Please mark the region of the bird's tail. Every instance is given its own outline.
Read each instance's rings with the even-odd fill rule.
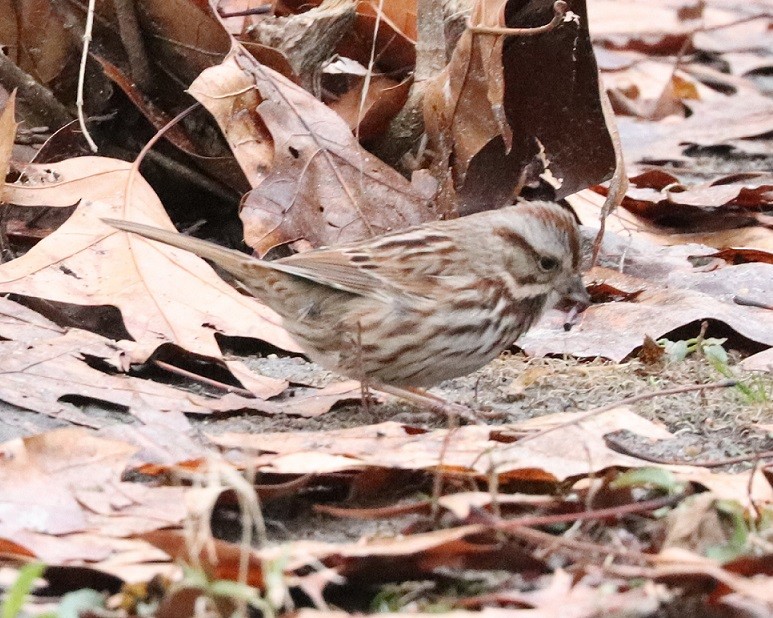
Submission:
[[[184,235],[159,228],[125,220],[102,218],[103,222],[117,229],[139,235],[143,237],[194,253],[217,264],[240,280],[249,281],[256,276],[256,271],[263,270],[276,270],[271,267],[270,263],[248,256],[241,252],[223,247],[211,242]]]

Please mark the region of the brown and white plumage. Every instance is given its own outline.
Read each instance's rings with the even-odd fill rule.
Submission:
[[[564,296],[582,302],[588,299],[578,273],[579,239],[576,224],[569,213],[553,202],[532,202],[453,220],[435,222],[346,245],[319,249],[269,262],[201,240],[132,222],[104,219],[111,226],[190,251],[221,266],[242,282],[251,292],[282,316],[286,328],[314,361],[347,377],[402,387],[426,387],[476,370],[504,351],[554,302]]]

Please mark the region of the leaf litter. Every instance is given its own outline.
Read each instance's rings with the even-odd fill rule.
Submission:
[[[507,199],[523,185],[523,195],[567,198],[592,237],[607,187],[597,185],[611,172],[607,134],[600,116],[595,74],[597,59],[617,112],[632,184],[609,225],[599,264],[588,275],[596,302],[568,334],[555,313],[518,344],[524,351],[442,386],[438,393],[491,413],[490,426],[453,428],[390,398],[361,405],[359,388],[276,350],[296,351],[271,313],[229,287],[194,257],[114,234],[97,222],[100,215],[140,218],[168,228],[172,192],[116,159],[89,157],[29,166],[14,162],[2,199],[21,208],[76,208],[69,220],[23,256],[0,264],[1,287],[27,306],[2,298],[0,328],[6,352],[0,398],[12,405],[0,415],[0,546],[6,556],[46,561],[49,585],[69,569],[84,569],[78,583],[114,593],[111,608],[130,595],[120,582],[149,582],[154,575],[179,579],[136,602],[157,603],[157,615],[185,615],[207,595],[232,610],[239,604],[233,585],[224,596],[222,583],[242,577],[277,608],[289,609],[288,590],[301,591],[320,609],[302,608],[296,615],[345,615],[357,611],[554,615],[570,606],[577,617],[625,609],[643,616],[687,608],[769,611],[769,452],[770,378],[741,371],[737,360],[761,373],[770,368],[770,270],[769,101],[755,73],[771,64],[760,3],[655,3],[645,8],[593,0],[587,25],[584,2],[570,3],[568,18],[532,40],[508,39],[499,63],[500,37],[466,31],[437,83],[443,93],[454,71],[469,81],[452,86],[493,112],[493,128],[468,155],[451,157],[436,132],[428,150],[407,153],[420,168],[412,183],[361,147],[352,131],[358,115],[336,113],[336,94],[314,95],[316,69],[294,76],[289,49],[258,48],[247,39],[260,14],[229,17],[227,31],[213,10],[191,2],[172,13],[167,3],[144,2],[139,24],[156,42],[147,52],[209,109],[214,119],[185,119],[171,141],[192,159],[198,182],[250,186],[241,211],[248,242],[259,254],[333,243]],[[339,55],[404,85],[413,65],[418,8],[396,3],[384,14],[361,2],[351,28],[333,47]],[[112,98],[114,135],[126,135],[123,123],[156,109],[155,126],[179,112],[186,95],[176,84],[157,98],[135,77],[137,54],[114,46],[100,66],[129,98]],[[571,414],[676,384],[713,382],[730,376],[745,379],[741,386],[644,401],[573,424]],[[12,45],[12,61],[59,91],[76,88],[55,50],[24,58]],[[377,141],[399,109],[388,89],[372,88],[359,138]],[[485,5],[490,26],[544,27],[556,9],[547,1],[530,13]],[[83,316],[96,305],[117,307],[131,342],[101,336],[117,332]],[[685,360],[635,358],[648,337],[684,344]],[[220,130],[233,155],[227,164],[192,154],[192,145],[206,152]],[[184,192],[186,214],[177,221],[227,216]],[[26,408],[52,416],[56,423],[98,427],[41,432]],[[20,225],[15,209],[7,226],[33,242],[45,234],[28,215]],[[466,140],[483,115],[447,113]],[[192,392],[185,366],[217,376]],[[265,523],[246,505],[251,486],[263,502]],[[503,165],[502,146],[512,140],[529,142]],[[182,575],[168,558],[184,560],[206,578]],[[64,133],[45,149],[47,157],[66,152]],[[25,27],[13,34],[34,48],[35,28]],[[246,341],[265,358],[233,356]],[[465,68],[465,45],[485,52]],[[243,536],[251,523],[259,540],[251,551]],[[65,33],[61,13],[48,15],[55,32]],[[13,127],[0,135],[1,153],[13,140]],[[154,381],[171,359],[175,377]],[[280,10],[294,16],[299,8],[285,2]],[[223,540],[210,538],[210,519]],[[639,477],[623,486],[628,468]],[[556,57],[555,71],[540,63]]]

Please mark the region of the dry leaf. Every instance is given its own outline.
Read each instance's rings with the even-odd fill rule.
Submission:
[[[100,221],[100,216],[134,220],[169,229],[171,224],[154,192],[140,176],[135,176],[130,199],[125,192],[132,165],[118,160],[85,156],[49,166],[31,166],[27,172],[49,180],[38,179],[7,185],[7,198],[12,204],[27,205],[67,206],[81,201],[74,214],[56,232],[39,243],[24,256],[0,266],[0,290],[82,305],[114,305],[120,308],[127,331],[144,348],[145,359],[162,343],[171,342],[191,352],[217,358],[221,354],[214,336],[218,333],[258,338],[284,349],[299,350],[281,327],[280,317],[254,299],[241,295],[219,278],[205,262],[189,253],[146,241],[138,237],[114,230]]]
[[[452,165],[455,196],[451,196],[460,214],[495,208],[511,202],[524,168],[538,156],[541,163],[548,162],[550,171],[557,182],[556,196],[563,197],[611,175],[614,165],[612,146],[602,114],[599,98],[596,67],[588,33],[583,2],[571,5],[576,19],[565,19],[549,32],[533,36],[497,36],[464,31],[447,69],[428,84],[423,115],[431,147],[437,151],[435,176],[444,179],[448,165]],[[549,23],[553,17],[553,1],[526,3],[479,0],[474,6],[470,20],[474,25],[502,27],[535,28]]]
[[[257,410],[267,414],[281,411],[275,404],[229,394],[219,398],[200,395],[152,381],[119,374],[110,375],[93,368],[86,362],[86,356],[111,360],[122,353],[113,342],[86,331],[71,329],[63,334],[35,340],[0,341],[0,399],[14,405],[84,426],[101,427],[109,423],[104,419],[90,417],[67,399],[73,396],[101,401],[140,410],[167,411],[208,414],[218,411]]]
[[[668,432],[623,408],[592,418],[578,426],[570,426],[519,446],[503,436],[504,430],[521,431],[569,420],[573,415],[553,415],[546,418],[504,427],[498,427],[496,432],[485,426],[465,426],[454,431],[446,443],[447,430],[409,431],[399,423],[389,422],[371,426],[318,432],[266,433],[259,435],[228,433],[210,437],[215,444],[232,449],[245,449],[245,456],[259,470],[283,474],[301,474],[353,470],[369,467],[381,467],[411,470],[431,470],[442,464],[445,470],[454,470],[463,475],[472,474],[484,480],[493,468],[506,480],[536,480],[555,483],[570,477],[594,473],[612,466],[629,467],[643,465],[641,461],[615,452],[607,448],[602,435],[623,428],[658,439],[669,437]],[[247,453],[257,450],[265,454],[250,459]]]
[[[237,52],[220,65],[204,72],[191,87],[191,92],[215,116],[254,188],[244,199],[241,216],[245,224],[245,241],[262,254],[277,245],[304,238],[315,246],[342,243],[431,220],[436,218],[428,202],[435,191],[410,184],[396,172],[362,149],[343,120],[309,93],[272,70]],[[266,140],[266,127],[271,134],[272,142]]]
[[[618,126],[627,163],[644,162],[686,161],[685,150],[689,145],[708,146],[732,146],[740,150],[759,151],[758,144],[748,139],[773,132],[773,100],[760,94],[745,93],[743,97],[730,96],[703,102],[690,102],[691,116],[681,121],[656,123],[623,117],[618,118]]]
[[[77,429],[65,429],[3,443],[0,448],[0,522],[33,531],[60,534],[84,531],[87,527],[88,514],[72,492],[78,487],[98,487],[105,483],[104,491],[110,491],[107,484],[118,480],[128,458],[135,451],[134,447],[119,442],[102,439]]]
[[[8,173],[15,139],[17,124],[15,121],[15,90],[5,102],[0,115],[0,180],[4,181]],[[0,203],[7,204],[7,200],[4,196],[4,185],[0,183]]]
[[[677,277],[672,280],[673,287],[663,288],[652,283],[632,302],[614,302],[591,306],[569,333],[560,331],[565,318],[557,312],[550,312],[516,344],[530,355],[541,356],[548,354],[564,353],[583,358],[603,357],[620,362],[641,346],[645,335],[660,338],[685,325],[710,320],[722,322],[747,339],[769,346],[773,344],[773,316],[768,310],[734,304],[731,298],[720,300],[713,295],[736,284],[740,286],[739,290],[748,289],[764,298],[772,293],[769,286],[759,286],[764,281],[773,281],[773,267],[760,264],[764,269],[744,272],[731,272],[743,266],[732,267],[711,273],[700,273],[686,276],[683,280],[696,290],[704,286],[708,293],[684,289]]]

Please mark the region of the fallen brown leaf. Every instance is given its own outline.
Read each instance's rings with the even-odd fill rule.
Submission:
[[[341,243],[416,224],[436,218],[429,202],[434,193],[434,184],[426,176],[424,184],[411,184],[395,171],[362,149],[341,117],[300,87],[246,55],[237,52],[218,66],[203,72],[189,90],[215,116],[254,189],[244,197],[241,215],[245,225],[245,241],[262,255],[276,245],[304,238],[315,246]]]
[[[199,395],[159,383],[121,374],[110,375],[93,368],[86,362],[86,356],[104,359],[120,366],[121,350],[111,341],[89,332],[73,329],[61,334],[42,339],[21,341],[0,341],[0,399],[25,409],[32,410],[80,425],[100,428],[109,422],[104,419],[91,417],[82,411],[80,407],[67,401],[72,397],[86,398],[136,409],[140,415],[145,409],[159,415],[165,412],[208,414],[218,411],[230,411],[248,409],[269,413],[279,412],[280,408],[269,402],[228,394],[218,398]]]
[[[656,123],[623,117],[618,118],[618,126],[627,162],[632,163],[639,162],[688,161],[684,152],[689,145],[708,146],[731,146],[739,150],[757,153],[769,150],[769,146],[750,139],[773,131],[773,100],[760,94],[747,93],[743,96],[729,96],[704,102],[690,102],[691,116],[679,122]]]
[[[80,305],[115,305],[121,310],[126,329],[144,350],[134,361],[145,360],[161,343],[172,342],[191,352],[217,358],[221,355],[215,337],[217,333],[258,338],[284,349],[298,351],[297,346],[281,327],[281,320],[275,313],[254,299],[240,294],[218,277],[206,263],[189,253],[164,247],[112,229],[101,222],[99,217],[114,217],[135,220],[170,229],[171,224],[154,192],[141,177],[135,175],[130,196],[125,195],[132,165],[117,160],[84,156],[48,166],[31,166],[26,174],[41,176],[28,182],[7,185],[7,199],[12,203],[24,206],[67,206],[81,201],[74,214],[53,234],[43,240],[22,257],[0,265],[0,290]]]
[[[599,101],[596,65],[588,33],[584,2],[576,2],[570,7],[577,20],[563,19],[551,30],[535,36],[501,36],[464,30],[447,69],[429,82],[424,102],[425,124],[431,147],[436,151],[435,176],[446,180],[448,165],[453,168],[451,204],[461,215],[498,207],[512,201],[514,191],[522,181],[521,172],[535,159],[549,163],[557,197],[563,197],[610,176],[614,167],[614,155]],[[470,19],[473,26],[535,28],[550,23],[554,16],[553,1],[543,1],[526,5],[514,2],[480,0],[474,4]]]
[[[766,345],[773,345],[773,318],[767,310],[737,305],[729,298],[723,301],[713,297],[714,293],[704,293],[683,288],[674,277],[673,288],[659,288],[652,284],[632,302],[614,302],[595,305],[586,311],[578,324],[569,332],[560,332],[565,317],[557,312],[550,312],[518,342],[518,346],[531,355],[541,356],[561,352],[584,358],[602,357],[620,362],[641,345],[646,334],[657,339],[685,325],[710,320],[722,322],[747,339]],[[705,282],[700,281],[701,274],[692,275],[684,281],[697,290],[704,282],[708,291],[715,285],[724,290],[739,276],[741,289],[749,285],[757,287],[755,282],[772,280],[768,274],[770,266],[764,265],[765,270],[743,273],[726,272],[722,281],[715,281],[711,273],[705,273]]]
[[[245,456],[259,469],[269,472],[289,474],[306,474],[380,467],[414,470],[431,470],[439,465],[464,475],[472,474],[484,479],[493,467],[506,480],[537,480],[553,482],[615,466],[627,467],[641,465],[641,461],[617,453],[607,448],[602,434],[625,428],[656,439],[668,437],[669,433],[623,408],[591,419],[579,427],[571,426],[526,443],[522,447],[502,437],[502,427],[493,434],[491,428],[480,426],[466,426],[453,431],[445,446],[446,430],[415,432],[393,421],[371,426],[319,432],[265,433],[258,436],[245,434],[227,433],[210,437],[214,443],[226,448],[245,449]],[[566,421],[571,415],[553,415],[547,419],[540,419],[540,428],[546,424]],[[513,431],[535,429],[537,422],[528,422],[507,427]],[[266,453],[250,459],[247,453],[256,449]]]

